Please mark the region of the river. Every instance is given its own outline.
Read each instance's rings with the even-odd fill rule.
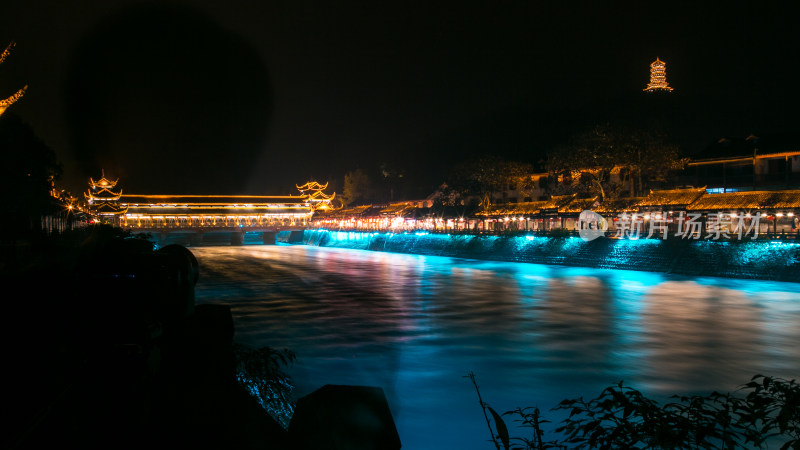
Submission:
[[[484,400],[499,412],[526,406],[538,406],[551,419],[558,422],[560,415],[548,411],[564,398],[593,398],[605,387],[620,380],[660,400],[672,394],[708,394],[711,390],[732,391],[756,374],[796,379],[800,373],[800,284],[718,278],[696,278],[644,272],[485,261],[296,245],[191,247],[200,264],[200,279],[196,287],[197,303],[225,303],[231,306],[238,342],[255,347],[289,348],[296,352],[297,360],[290,370],[298,398],[326,384],[377,385],[386,393],[404,449],[448,448],[493,449],[473,385],[464,375],[475,372]],[[512,436],[523,432],[512,428]]]

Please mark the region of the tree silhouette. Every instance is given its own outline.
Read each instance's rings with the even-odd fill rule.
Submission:
[[[447,178],[446,183],[448,192],[443,195],[452,199],[460,197],[461,201],[470,196],[477,196],[485,207],[491,203],[492,194],[507,190],[511,188],[524,190],[529,183],[529,177],[533,172],[533,168],[530,164],[506,160],[497,156],[491,155],[468,160],[456,165]]]
[[[31,128],[12,112],[0,116],[0,147],[3,163],[0,167],[0,188],[5,195],[4,214],[8,216],[0,221],[3,232],[24,233],[38,230],[38,219],[50,204],[50,192],[53,180],[61,175],[62,169],[53,150],[37,137]]]
[[[597,195],[602,198],[620,195],[627,187],[627,195],[632,196],[643,193],[648,188],[667,181],[674,172],[683,168],[687,160],[680,157],[678,146],[669,143],[663,135],[653,130],[601,124],[577,133],[565,144],[554,148],[549,152],[546,167],[552,178],[562,181],[550,189],[557,193],[577,193],[588,196]]]
[[[344,205],[351,205],[359,203],[367,203],[373,200],[373,185],[367,174],[360,168],[345,174],[344,181],[343,192],[341,198]]]

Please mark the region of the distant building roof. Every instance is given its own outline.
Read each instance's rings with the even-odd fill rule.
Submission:
[[[568,204],[575,199],[575,194],[570,195],[554,196],[547,200],[530,202],[511,203],[491,205],[482,211],[477,213],[477,215],[488,216],[523,215],[540,214],[538,213],[553,211],[560,211]]]
[[[409,213],[417,208],[415,205],[409,202],[402,202],[398,203],[393,203],[386,207],[380,210],[380,214],[385,215],[404,216],[405,214]]]
[[[494,204],[477,213],[477,215],[484,216],[518,215],[523,215],[538,214],[543,207],[549,202],[545,201],[536,201],[534,202],[526,202],[502,204]]]
[[[655,191],[651,190],[649,195],[647,196],[638,203],[638,206],[646,207],[655,206],[685,206],[692,203],[706,193],[705,187],[700,188],[684,189],[659,190]]]
[[[599,205],[598,197],[594,197],[590,198],[576,198],[571,201],[567,204],[560,208],[559,212],[570,213],[579,213],[585,210],[592,210]]]
[[[800,190],[790,190],[786,191],[753,191],[713,194],[708,194],[703,196],[693,203],[687,206],[687,210],[692,211],[735,210],[747,210],[793,208],[800,208]]]
[[[360,216],[362,215],[373,206],[371,205],[361,205],[357,206],[330,211],[322,212],[317,212],[318,217],[331,218],[339,218],[343,217]]]
[[[627,197],[625,198],[619,198],[611,199],[607,198],[599,205],[592,210],[599,213],[611,213],[634,212],[639,210],[639,204],[643,199],[643,197]]]

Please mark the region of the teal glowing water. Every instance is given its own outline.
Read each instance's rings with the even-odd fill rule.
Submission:
[[[565,397],[595,397],[601,388],[621,379],[653,396],[733,390],[757,373],[797,379],[800,370],[800,288],[794,283],[710,277],[689,277],[650,272],[533,264],[307,246],[193,247],[202,269],[197,288],[197,302],[224,302],[232,305],[238,341],[253,346],[291,347],[299,358],[291,372],[301,396],[325,384],[355,384],[381,386],[387,394],[404,448],[487,448],[485,424],[471,383],[461,376],[474,370],[486,401],[499,412],[522,406],[539,406],[545,412]],[[522,238],[518,240],[487,239],[472,251],[555,244],[539,238]],[[446,236],[426,235],[432,245]],[[385,243],[371,235],[365,245]],[[459,245],[477,245],[465,239]],[[576,245],[566,241],[554,245]]]

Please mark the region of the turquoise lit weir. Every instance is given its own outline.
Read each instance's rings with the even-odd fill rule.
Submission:
[[[414,233],[392,233],[318,230],[305,230],[303,242],[309,245],[402,253],[502,261],[658,272],[694,276],[716,276],[737,278],[800,282],[800,243],[762,240],[731,241],[662,239],[642,239],[634,240],[599,238],[588,242],[576,237],[552,237],[528,235],[510,236],[483,236],[418,232]]]

